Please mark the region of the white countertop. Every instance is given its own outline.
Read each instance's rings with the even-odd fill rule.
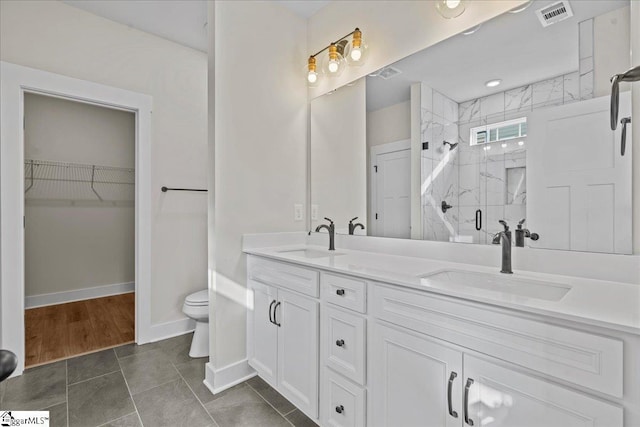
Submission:
[[[420,258],[344,249],[339,248],[332,253],[324,247],[304,245],[244,249],[246,253],[288,262],[327,271],[358,276],[367,279],[493,305],[541,315],[574,321],[640,335],[640,286],[636,285],[566,276],[520,271],[516,270],[510,278],[532,279],[570,286],[568,293],[558,301],[551,301],[478,288],[466,287],[455,289],[438,286],[428,278],[418,277],[444,270],[462,270],[476,272],[499,274],[499,266],[490,267]],[[309,258],[284,252],[297,249],[312,249],[318,251],[325,251],[330,256],[319,258]]]

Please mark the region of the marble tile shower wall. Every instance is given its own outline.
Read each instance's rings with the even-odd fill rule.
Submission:
[[[428,142],[428,148],[422,150],[421,161],[421,171],[422,183],[421,188],[423,239],[432,240],[448,241],[450,236],[458,235],[458,225],[457,216],[450,209],[446,214],[442,212],[441,206],[442,200],[451,205],[457,205],[458,193],[458,168],[456,150],[449,150],[448,146],[444,145],[444,141],[455,143],[459,142],[458,123],[458,103],[422,83],[421,88],[421,126],[422,142]]]
[[[584,99],[580,89],[580,73],[577,71],[560,76],[458,104],[423,83],[421,93],[422,141],[429,141],[429,150],[422,150],[422,192],[423,238],[429,240],[491,243],[492,236],[502,228],[497,221],[504,218],[514,227],[518,220],[526,217],[526,137],[524,146],[517,145],[518,140],[511,141],[505,149],[499,144],[492,144],[491,150],[484,150],[482,146],[469,146],[470,129],[477,126],[522,117],[534,109],[574,102]],[[457,149],[449,150],[442,141],[459,142]],[[481,210],[481,229],[476,231],[476,211]],[[442,201],[446,201],[452,208],[443,213],[441,207]]]

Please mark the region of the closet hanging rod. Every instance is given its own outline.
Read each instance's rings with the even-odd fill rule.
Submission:
[[[172,188],[164,186],[160,188],[162,192],[173,191],[180,191],[199,192],[206,192],[209,190],[205,189],[199,189],[179,188]]]

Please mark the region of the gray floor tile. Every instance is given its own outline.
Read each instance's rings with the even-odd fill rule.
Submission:
[[[102,427],[141,427],[141,425],[137,411],[133,413],[103,425]]]
[[[134,395],[133,397],[144,426],[172,426],[176,425],[193,427],[206,426],[214,426],[213,421],[209,415],[195,397],[187,385],[181,378],[177,380]]]
[[[247,427],[268,426],[272,427],[281,426],[291,427],[290,423],[268,404],[252,389],[243,383],[215,396],[214,400],[206,404],[205,407],[209,412],[220,427]]]
[[[180,378],[176,369],[163,352],[159,350],[154,350],[133,355],[119,360],[123,372],[130,390],[132,394],[137,394],[141,392]]]
[[[67,378],[68,384],[72,384],[89,379],[120,370],[117,358],[113,349],[106,350],[67,360]]]
[[[188,355],[194,333],[187,333],[189,334],[182,335],[158,342],[158,346],[165,354],[171,362],[176,364],[185,363],[194,360]]]
[[[44,409],[45,411],[49,411],[49,423],[50,427],[67,427],[68,423],[67,422],[67,404],[66,402]]]
[[[41,410],[62,403],[66,401],[66,362],[62,361],[34,368],[27,369],[23,375],[5,380],[6,388],[0,403],[1,408],[13,410]]]
[[[318,425],[299,410],[297,409],[292,412],[285,417],[290,422],[296,427],[317,427]]]
[[[297,408],[290,402],[258,376],[256,376],[247,381],[247,384],[253,388],[259,394],[281,414],[285,415]]]
[[[203,404],[213,400],[214,396],[208,388],[203,383],[205,376],[205,366],[208,361],[208,358],[203,358],[201,359],[193,359],[192,361],[175,365],[181,375],[198,398]]]
[[[136,354],[144,353],[149,351],[158,350],[158,343],[151,343],[140,345],[134,343],[132,344],[128,344],[114,348],[115,353],[118,358],[122,358],[130,356]]]
[[[69,423],[70,427],[80,426],[85,427],[98,426],[136,411],[130,396],[122,373],[120,371],[68,386]]]

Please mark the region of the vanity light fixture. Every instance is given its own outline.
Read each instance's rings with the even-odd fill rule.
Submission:
[[[310,86],[314,85],[316,84],[318,80],[318,76],[316,62],[316,58],[312,56],[308,59],[307,71],[308,71],[307,75],[307,79]]]
[[[502,80],[500,79],[494,79],[486,82],[485,85],[486,87],[491,88],[496,87],[501,84]]]
[[[322,59],[321,69],[323,73],[331,77],[339,76],[344,70],[347,64],[357,66],[362,65],[367,57],[368,47],[362,36],[362,32],[358,27],[355,30],[335,41],[309,57],[306,69],[308,86],[316,86],[321,77],[318,71],[318,65],[317,60]],[[319,55],[327,50],[327,55],[319,59]],[[347,40],[352,35],[352,41]]]
[[[461,15],[465,11],[466,7],[466,0],[439,0],[436,4],[436,9],[444,18],[449,19],[455,18]]]

